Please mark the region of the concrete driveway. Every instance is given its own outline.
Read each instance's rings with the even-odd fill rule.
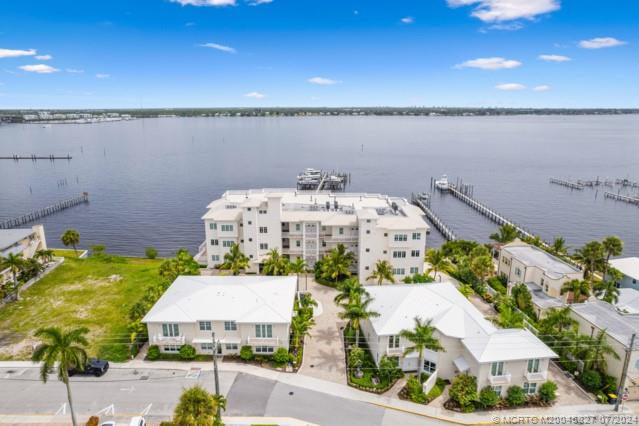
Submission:
[[[308,290],[319,305],[316,309],[315,325],[310,332],[310,336],[306,337],[303,363],[299,373],[305,375],[342,384],[346,383],[344,352],[343,347],[340,327],[344,327],[346,323],[338,318],[339,309],[332,300],[337,293],[335,289],[318,284],[309,275],[308,280]]]

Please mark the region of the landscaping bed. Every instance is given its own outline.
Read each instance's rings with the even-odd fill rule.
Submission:
[[[425,377],[422,379],[421,383],[418,381],[416,376],[411,376],[404,387],[399,392],[398,397],[403,400],[408,400],[417,403],[427,405],[435,399],[441,396],[448,382],[437,377],[436,383],[433,387],[427,394],[422,391],[422,384],[428,377],[428,375],[424,373]]]

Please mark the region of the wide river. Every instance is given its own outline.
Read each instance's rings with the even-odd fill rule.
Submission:
[[[621,236],[626,242],[625,255],[639,255],[639,206],[604,199],[604,190],[637,196],[639,189],[605,188],[574,190],[548,183],[551,176],[568,179],[627,178],[639,181],[639,116],[402,117],[196,118],[160,118],[86,125],[64,124],[45,126],[32,124],[0,126],[0,156],[15,154],[73,155],[72,161],[0,161],[0,218],[9,218],[86,191],[90,194],[90,204],[76,206],[43,219],[49,246],[60,247],[59,237],[65,228],[75,227],[81,233],[82,247],[104,243],[109,251],[132,255],[142,254],[146,246],[155,246],[165,256],[184,246],[193,252],[205,237],[201,217],[208,203],[228,189],[294,186],[296,175],[306,167],[335,169],[352,173],[351,191],[382,193],[408,197],[413,192],[428,191],[431,177],[448,174],[453,182],[459,179],[474,185],[475,197],[548,240],[563,235],[571,247],[612,234]],[[496,226],[452,196],[434,194],[432,208],[463,238],[486,241]],[[427,245],[441,245],[442,237],[433,229]]]

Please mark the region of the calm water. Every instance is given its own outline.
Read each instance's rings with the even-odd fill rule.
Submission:
[[[0,218],[8,218],[88,190],[91,203],[66,210],[43,220],[50,246],[60,246],[59,236],[68,226],[80,230],[83,247],[102,242],[110,251],[127,254],[142,254],[145,246],[155,246],[165,255],[182,246],[194,251],[205,236],[201,218],[207,204],[228,189],[294,186],[296,174],[305,167],[345,170],[353,173],[350,190],[387,193],[402,196],[427,190],[431,177],[447,173],[453,181],[459,177],[474,185],[474,196],[548,240],[562,234],[573,248],[586,241],[615,233],[626,241],[626,255],[639,255],[639,207],[603,199],[603,190],[574,191],[547,183],[550,176],[577,179],[628,177],[639,181],[639,116],[516,116],[508,117],[334,117],[284,118],[166,118],[86,125],[18,125],[0,126],[0,155],[21,154],[72,154],[73,161],[0,162]],[[434,196],[433,209],[463,238],[486,240],[495,226],[451,196]],[[442,238],[433,229],[428,245],[440,245]],[[636,196],[639,189],[623,192]]]

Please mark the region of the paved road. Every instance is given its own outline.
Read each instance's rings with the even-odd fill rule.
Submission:
[[[221,391],[228,397],[228,407],[225,414],[232,416],[263,416],[292,417],[322,425],[385,426],[397,425],[408,426],[443,424],[423,417],[387,409],[366,403],[354,401],[242,373],[220,372]],[[73,396],[78,417],[84,419],[99,413],[102,419],[114,418],[119,421],[125,421],[129,416],[144,414],[155,423],[170,416],[183,388],[199,384],[213,391],[213,374],[209,371],[187,377],[185,370],[152,370],[112,369],[103,378],[85,377],[73,377],[72,382]],[[51,415],[57,413],[61,423],[68,421],[68,412],[64,413],[66,398],[64,386],[52,375],[47,385],[39,381],[37,368],[10,370],[0,368],[0,415],[28,415],[32,414]]]

